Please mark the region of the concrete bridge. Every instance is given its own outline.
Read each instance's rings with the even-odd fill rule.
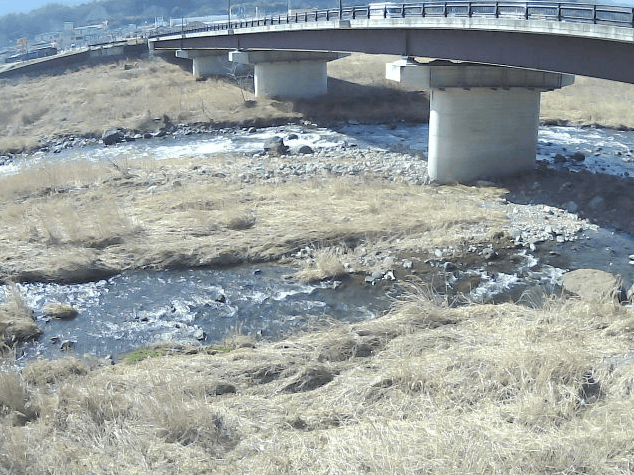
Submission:
[[[430,90],[429,170],[431,178],[439,182],[468,181],[478,177],[510,174],[531,170],[535,161],[540,93],[573,84],[574,74],[634,83],[634,10],[629,7],[540,2],[452,1],[409,4],[385,3],[216,23],[205,28],[157,34],[149,39],[150,48],[156,50],[174,50],[178,56],[192,58],[196,75],[222,74],[227,60],[255,65],[255,96],[309,97],[327,93],[326,63],[351,52],[399,55],[409,59],[386,65],[388,79],[411,83]],[[424,64],[413,61],[414,56],[461,61],[434,61]]]

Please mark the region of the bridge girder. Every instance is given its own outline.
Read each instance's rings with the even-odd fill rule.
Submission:
[[[375,28],[322,28],[318,29],[260,31],[210,35],[196,34],[153,40],[153,49],[207,49],[211,48],[248,50],[258,49],[357,52],[438,58],[526,68],[575,74],[630,83],[634,83],[634,42],[610,41],[592,38],[521,32],[459,29]]]

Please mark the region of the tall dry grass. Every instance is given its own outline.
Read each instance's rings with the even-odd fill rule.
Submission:
[[[151,130],[156,127],[152,119],[167,115],[176,123],[222,121],[235,122],[255,116],[263,118],[292,117],[287,113],[283,113],[272,107],[268,101],[261,101],[255,110],[246,108],[239,88],[229,80],[222,79],[197,82],[190,73],[177,66],[158,59],[148,60],[138,60],[132,69],[124,69],[124,63],[120,63],[88,67],[62,75],[0,81],[0,150],[19,149],[36,145],[44,139],[60,134],[95,134],[100,136],[106,128],[119,127],[143,130]]]
[[[630,105],[634,99],[634,85],[598,79],[577,76],[573,85],[555,91],[542,94],[541,109],[541,116],[543,120],[568,122],[577,125],[597,125],[618,128],[623,127],[634,128],[634,113]]]
[[[37,363],[38,384],[27,376],[12,375],[12,393],[0,402],[6,408],[27,397],[35,417],[29,422],[3,416],[0,437],[0,473],[261,473],[397,473],[500,473],[629,473],[632,467],[634,398],[632,391],[634,368],[631,356],[632,309],[608,304],[594,305],[577,301],[554,301],[539,310],[508,304],[449,308],[421,296],[420,291],[400,301],[388,315],[370,322],[330,326],[326,331],[209,354],[181,355],[176,351],[135,363],[95,368],[86,373],[61,373],[53,363]],[[47,379],[47,364],[55,376]]]
[[[18,286],[13,283],[9,283],[6,287],[6,293],[0,306],[0,354],[11,347],[17,342],[28,341],[39,336],[42,332],[34,321],[33,313],[24,300]]]
[[[89,67],[57,76],[8,80],[0,80],[0,151],[15,151],[34,146],[55,135],[72,134],[94,134],[100,136],[106,128],[123,127],[135,130],[153,130],[157,127],[155,119],[166,115],[176,123],[215,122],[236,124],[246,120],[262,122],[296,120],[305,115],[315,119],[329,114],[319,108],[319,102],[298,107],[294,103],[259,99],[253,104],[246,104],[244,99],[254,99],[251,92],[242,90],[245,86],[229,78],[211,79],[202,82],[196,81],[190,71],[157,58],[146,60],[139,60],[133,64],[119,63]],[[378,79],[384,69],[383,57],[370,60],[355,56],[351,59],[344,59],[342,65],[330,66],[333,77],[367,86],[386,87],[386,81]],[[390,107],[391,98],[379,107],[387,116],[404,117],[417,116],[405,99]],[[358,117],[353,106],[363,106],[358,100],[338,107],[339,118]],[[361,94],[353,87],[347,86],[335,93],[356,96]],[[369,93],[363,87],[361,93],[367,97],[378,95]],[[392,85],[390,90],[397,90],[397,86]],[[367,111],[361,116],[369,118]]]
[[[481,223],[485,221],[494,226],[504,218],[482,207],[485,200],[500,196],[502,190],[459,187],[440,189],[433,187],[415,187],[400,183],[386,183],[368,178],[325,177],[274,183],[255,183],[245,186],[237,171],[235,177],[225,163],[249,159],[237,156],[192,161],[188,159],[151,163],[129,161],[125,172],[102,164],[82,163],[86,169],[79,178],[69,167],[49,165],[19,174],[0,178],[0,193],[5,204],[0,210],[4,233],[0,237],[0,255],[12,256],[0,265],[1,275],[27,279],[68,280],[74,271],[83,278],[92,270],[115,272],[129,268],[179,266],[224,265],[243,261],[276,259],[310,243],[323,244],[365,240],[368,247],[375,241],[399,239],[401,248],[427,250],[439,244],[460,246],[468,240],[487,239]],[[221,172],[229,175],[224,178],[213,176]]]

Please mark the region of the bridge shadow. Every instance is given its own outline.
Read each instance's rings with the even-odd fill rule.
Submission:
[[[497,180],[495,182],[509,190],[505,197],[509,203],[526,204],[541,204],[568,210],[589,221],[605,228],[634,235],[634,177],[629,177],[595,174],[584,170],[574,171],[548,169],[543,162],[538,162],[535,173]]]
[[[283,111],[300,113],[307,119],[321,125],[328,125],[335,122],[353,120],[366,123],[391,122],[405,121],[410,122],[427,122],[429,117],[429,101],[426,93],[419,91],[408,91],[381,85],[364,85],[333,78],[328,78],[328,94],[314,99],[276,102],[274,106]]]

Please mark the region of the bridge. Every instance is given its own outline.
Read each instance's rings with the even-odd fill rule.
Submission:
[[[450,1],[422,3],[385,3],[237,20],[216,23],[203,28],[161,32],[149,38],[150,49],[173,50],[179,56],[193,59],[194,73],[199,75],[221,73],[228,60],[255,65],[255,96],[309,97],[327,93],[326,63],[350,52],[399,55],[409,59],[387,65],[386,74],[389,79],[411,83],[430,90],[429,172],[432,179],[441,182],[467,181],[479,177],[523,172],[534,168],[540,93],[573,84],[573,74],[634,83],[634,11],[631,7],[544,2]],[[422,64],[414,61],[415,57],[439,58],[446,61]]]

